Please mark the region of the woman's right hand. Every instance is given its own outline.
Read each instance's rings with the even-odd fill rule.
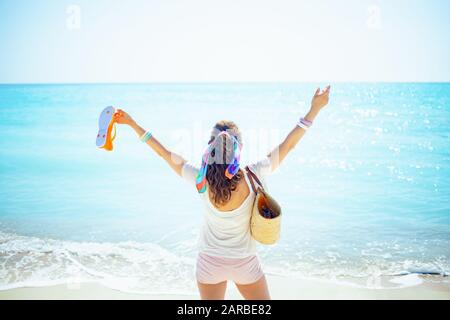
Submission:
[[[311,104],[311,108],[316,110],[318,111],[320,110],[327,105],[329,100],[330,86],[328,86],[323,90],[321,92],[320,88],[317,89],[312,99]]]
[[[115,121],[116,123],[130,125],[134,123],[134,121],[130,115],[121,109],[117,109],[115,114],[114,115]]]

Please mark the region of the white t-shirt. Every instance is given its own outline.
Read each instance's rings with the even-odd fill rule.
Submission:
[[[209,198],[208,191],[199,194],[205,204],[204,221],[199,238],[198,244],[200,252],[213,256],[217,256],[231,258],[242,258],[254,255],[256,254],[256,242],[252,237],[250,231],[250,221],[253,204],[255,197],[246,173],[244,176],[250,191],[251,192],[239,207],[231,211],[219,211],[211,202]],[[264,177],[271,173],[271,162],[269,157],[267,157],[248,167],[255,173],[264,185]],[[182,173],[182,177],[192,184],[195,191],[198,191],[195,187],[196,178],[200,168],[189,163],[187,163],[183,166]]]

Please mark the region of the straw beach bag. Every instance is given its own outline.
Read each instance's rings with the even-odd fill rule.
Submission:
[[[247,174],[253,190],[256,195],[252,210],[252,214],[250,222],[250,226],[252,237],[259,242],[267,245],[276,243],[280,235],[281,211],[280,205],[265,191],[263,186],[256,174],[252,172],[248,166],[246,168]],[[258,186],[255,188],[255,181]]]

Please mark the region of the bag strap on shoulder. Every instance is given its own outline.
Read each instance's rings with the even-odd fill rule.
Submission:
[[[264,190],[264,188],[261,182],[254,172],[253,173],[247,165],[246,168],[246,169],[249,180],[253,190],[255,194],[257,193],[257,189],[255,186],[255,182],[257,183],[262,190]]]

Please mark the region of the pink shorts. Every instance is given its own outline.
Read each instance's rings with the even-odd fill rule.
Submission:
[[[199,253],[197,261],[196,272],[196,277],[198,282],[206,284],[215,284],[229,280],[239,284],[251,284],[256,282],[264,275],[258,258],[256,255],[251,256],[244,258],[230,258],[211,256],[203,253]]]

